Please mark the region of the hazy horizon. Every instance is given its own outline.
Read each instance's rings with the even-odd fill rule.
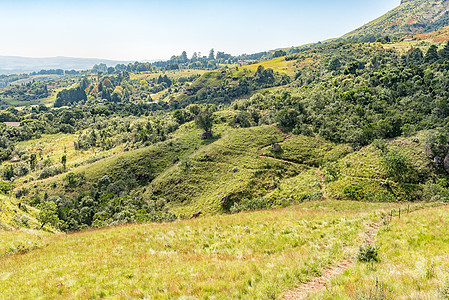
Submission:
[[[206,56],[211,48],[235,55],[289,47],[312,43],[340,36],[376,18],[399,5],[399,0],[362,1],[348,0],[339,2],[324,0],[311,2],[307,1],[281,0],[276,2],[266,1],[247,1],[243,3],[233,0],[226,2],[196,0],[186,2],[175,0],[162,2],[136,0],[126,1],[84,0],[59,2],[50,0],[35,2],[28,0],[21,0],[12,2],[1,1],[0,24],[9,30],[3,31],[0,49],[0,56],[14,56],[36,58],[67,57],[72,58],[93,58],[123,61],[134,61],[167,59],[186,50],[189,57],[195,52],[200,52]]]

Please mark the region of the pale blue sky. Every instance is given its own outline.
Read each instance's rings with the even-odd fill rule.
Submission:
[[[323,0],[307,1],[303,0],[215,1],[205,1],[201,0],[189,1],[174,0],[156,1],[131,0],[125,1],[110,0],[46,1],[17,0],[13,1],[0,0],[0,25],[1,30],[0,55],[10,55],[36,57],[65,56],[133,60],[168,58],[172,55],[179,55],[183,50],[187,51],[189,58],[195,50],[207,54],[210,48],[233,54],[252,53],[283,47],[296,46],[340,36],[378,17],[399,4],[400,0],[347,0],[337,1]]]

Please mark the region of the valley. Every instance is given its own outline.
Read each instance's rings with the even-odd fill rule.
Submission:
[[[52,69],[0,76],[0,299],[422,299],[449,299],[447,243],[449,187],[449,44],[446,0],[410,0],[370,23],[339,38],[317,43],[250,54],[233,55],[211,49],[208,55],[180,53],[165,61],[108,64],[101,62],[82,71]]]

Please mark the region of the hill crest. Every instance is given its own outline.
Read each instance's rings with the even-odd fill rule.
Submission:
[[[355,30],[343,36],[343,38],[352,38],[370,35],[376,36],[383,35],[402,36],[412,34],[426,33],[435,31],[442,27],[449,25],[449,1],[445,0],[402,0],[399,6],[388,12],[382,16]]]

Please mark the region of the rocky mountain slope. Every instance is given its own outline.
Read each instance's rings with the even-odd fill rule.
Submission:
[[[432,32],[442,27],[449,25],[449,1],[445,0],[402,0],[400,5],[384,15],[361,27],[343,36],[343,38],[351,38],[359,36],[374,35],[382,35],[403,36],[408,34]]]

